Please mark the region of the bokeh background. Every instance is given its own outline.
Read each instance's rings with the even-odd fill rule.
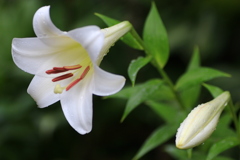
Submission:
[[[151,5],[151,0],[44,0],[0,0],[0,160],[7,160],[120,160],[131,159],[135,154],[143,142],[152,131],[162,123],[152,110],[143,105],[134,110],[124,122],[119,123],[127,101],[118,99],[104,99],[100,97],[94,96],[94,115],[92,132],[86,135],[80,135],[70,127],[63,114],[59,102],[44,109],[39,109],[32,98],[25,92],[33,76],[18,69],[12,61],[11,52],[11,42],[14,37],[35,37],[32,27],[32,18],[37,9],[46,5],[51,5],[51,17],[56,26],[65,31],[88,25],[97,25],[103,28],[107,26],[93,13],[100,13],[121,20],[129,20],[141,36],[146,17]],[[184,72],[195,45],[199,45],[202,61],[202,65],[216,68],[232,74],[232,78],[224,78],[211,81],[210,83],[219,86],[225,90],[230,90],[236,103],[240,100],[240,31],[240,0],[156,0],[155,2],[168,32],[171,52],[170,60],[166,67],[166,71],[174,81]],[[127,81],[126,86],[131,85],[127,74],[127,67],[131,61],[144,53],[130,48],[121,42],[117,42],[102,62],[101,67],[110,72],[126,76]],[[144,160],[174,160],[171,156],[165,152],[163,146],[159,146],[141,159]],[[138,75],[137,84],[158,76],[155,69],[147,65]],[[211,99],[211,97],[203,88],[201,96],[202,101]],[[173,139],[167,143],[175,143]]]

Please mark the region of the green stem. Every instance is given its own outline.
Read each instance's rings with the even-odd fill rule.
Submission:
[[[159,66],[157,68],[159,72],[165,81],[169,86],[172,91],[182,110],[185,110],[185,107],[181,99],[174,86],[173,83],[165,71]]]
[[[146,48],[143,41],[136,31],[133,27],[133,25],[130,31],[130,32],[137,41],[142,47],[143,51],[144,49],[146,53]],[[148,54],[148,53],[147,52],[147,54]]]
[[[187,149],[187,155],[189,160],[192,159],[192,147],[191,149]]]
[[[230,99],[229,103],[228,107],[229,105],[230,110],[233,120],[233,122],[235,126],[237,134],[239,140],[240,142],[240,130],[238,122],[238,119],[236,113],[234,109],[234,105],[233,104],[232,99]]]
[[[181,99],[174,86],[173,83],[167,74],[160,66],[156,65],[153,66],[157,66],[156,67],[160,74],[163,78],[165,81],[169,86],[175,96],[176,100],[178,101],[179,105],[181,108],[181,109],[185,110],[185,107],[182,101],[181,100]],[[131,31],[130,31],[135,38],[142,47],[146,54],[149,55],[151,54],[149,52],[143,41],[133,27],[132,27]]]

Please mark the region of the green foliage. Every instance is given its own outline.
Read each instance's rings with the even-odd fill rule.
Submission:
[[[129,91],[133,93],[128,98],[127,104],[125,110],[121,119],[122,122],[125,118],[126,118],[128,114],[140,104],[146,100],[156,91],[162,86],[164,82],[161,80],[157,79],[153,79],[153,80],[148,81],[145,83],[137,87],[133,87],[131,91]]]
[[[221,94],[223,91],[221,88],[211,85],[204,83],[203,86],[207,89],[208,89],[210,93],[211,93],[214,98]]]
[[[226,73],[219,71],[215,69],[204,67],[200,67],[195,69],[194,69],[182,75],[178,80],[176,84],[176,88],[178,91],[182,91],[190,88],[196,85],[198,85],[202,83],[218,77],[230,77],[230,75]]]
[[[192,108],[195,104],[199,96],[201,88],[201,86],[199,83],[198,85],[194,85],[193,87],[183,90],[180,95],[184,105],[188,108]],[[191,72],[192,70],[200,68],[200,55],[198,47],[195,47],[193,53],[192,57],[188,65],[188,67],[186,73]],[[192,98],[189,98],[190,97]]]
[[[205,82],[221,77],[230,77],[230,75],[216,69],[201,66],[199,47],[194,47],[193,53],[186,70],[177,80],[176,84],[173,84],[167,73],[163,69],[167,62],[169,57],[169,52],[168,37],[166,31],[156,7],[155,3],[152,3],[150,11],[146,19],[143,32],[143,42],[144,52],[148,55],[145,58],[141,57],[131,62],[128,69],[128,74],[134,87],[127,87],[118,93],[109,97],[122,98],[127,100],[127,104],[121,120],[122,122],[130,112],[143,102],[152,109],[155,114],[166,123],[155,130],[145,141],[133,159],[139,159],[147,153],[157,147],[163,145],[163,143],[172,138],[173,138],[178,126],[183,120],[191,109],[196,106],[201,94],[201,87],[202,85],[215,97],[222,93],[222,89],[213,85],[206,84]],[[236,135],[233,130],[229,127],[232,117],[228,114],[224,114],[219,121],[219,126],[213,134],[214,138],[206,141],[206,144],[199,147],[190,154],[171,145],[166,147],[166,151],[175,158],[180,160],[191,159],[191,157],[196,160],[206,159],[207,152],[209,149],[208,157],[214,158],[221,160],[230,160],[231,158],[221,156],[217,156],[219,153],[239,144],[237,142],[228,144],[224,147],[219,147],[219,144],[224,145],[219,139],[225,139],[225,136],[234,136]],[[150,62],[151,61],[153,65],[159,72],[162,78],[156,80],[152,79],[142,84],[135,84],[137,74],[140,69]],[[141,44],[142,41],[136,33],[135,31],[133,35]],[[233,140],[238,140],[235,136]],[[222,132],[224,130],[227,132]]]
[[[157,9],[155,3],[152,3],[151,9],[149,13],[145,22],[143,34],[143,38],[147,53],[153,56],[154,60],[153,58],[154,63],[162,68],[165,66],[168,60],[169,56],[169,49],[168,38],[167,33],[159,14]]]
[[[135,60],[132,60],[129,66],[128,70],[128,74],[133,86],[134,86],[137,74],[139,70],[147,64],[149,63],[152,58],[153,57],[139,57]]]
[[[220,153],[228,149],[238,145],[240,144],[240,140],[236,137],[227,137],[223,139],[213,145],[210,149],[206,160],[211,160],[215,157]]]
[[[167,123],[171,123],[176,120],[175,119],[176,115],[180,116],[178,115],[180,114],[174,107],[173,109],[172,105],[164,103],[157,102],[153,101],[149,100],[151,101],[147,101],[146,104],[151,108],[152,108],[155,113]],[[169,114],[170,113],[172,114]]]
[[[156,147],[170,139],[175,133],[176,129],[177,129],[178,125],[174,124],[167,124],[158,128],[154,131],[153,132],[146,140],[142,146],[133,159],[136,160],[140,158],[145,154]]]

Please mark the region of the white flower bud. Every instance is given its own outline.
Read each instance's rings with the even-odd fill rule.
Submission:
[[[191,111],[189,115],[187,117],[181,124],[177,132],[176,139],[176,147],[180,149],[185,149],[192,148],[204,142],[212,133],[216,128],[220,114],[227,104],[230,98],[230,93],[226,91],[211,101],[207,103],[199,105]]]

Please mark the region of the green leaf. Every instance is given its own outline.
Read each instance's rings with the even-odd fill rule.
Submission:
[[[142,50],[143,50],[143,47],[142,46],[137,40],[132,33],[133,32],[128,32],[128,33],[124,35],[121,39],[124,43],[135,49]],[[109,25],[109,27],[119,23],[121,22],[117,20],[111,18],[98,13],[95,13],[96,17],[97,16],[105,22],[108,27]],[[132,29],[133,30],[134,30],[133,26]]]
[[[133,159],[136,160],[140,158],[148,152],[170,139],[176,132],[178,125],[174,124],[169,124],[162,126],[156,129],[146,140],[137,153],[134,157]]]
[[[221,118],[220,118],[216,129],[213,133],[212,136],[211,136],[214,141],[221,139],[225,137],[231,137],[236,136],[236,134],[232,128],[229,126],[231,126],[232,118],[230,114],[222,113]]]
[[[137,88],[140,89],[140,88],[139,84],[137,87],[137,85],[134,87],[126,87],[124,88],[120,91],[115,94],[108,96],[104,97],[107,98],[116,98],[127,99],[134,93]]]
[[[176,159],[179,160],[187,160],[187,152],[186,150],[182,150],[175,147],[177,146],[172,145],[168,145],[165,147],[165,151],[170,155]]]
[[[220,88],[216,86],[211,85],[204,83],[203,82],[203,86],[207,89],[208,89],[208,90],[214,98],[215,98],[222,93],[223,93],[223,90]]]
[[[146,101],[146,104],[151,108],[152,108],[155,113],[165,121],[168,123],[172,123],[176,121],[176,116],[180,117],[179,116],[179,115],[182,116],[180,112],[171,105],[165,103],[161,103],[153,101],[149,100],[151,101]]]
[[[205,67],[201,67],[192,70],[182,75],[178,80],[175,87],[178,91],[182,91],[186,89],[190,88],[194,86],[202,83],[209,80],[219,77],[230,77],[230,75],[226,73],[219,71],[215,69]]]
[[[156,79],[152,79],[154,80],[150,80],[141,85],[138,90],[134,90],[131,95],[131,96],[128,100],[125,110],[121,119],[122,122],[125,118],[126,118],[128,114],[140,104],[146,100],[148,99],[148,97],[152,95],[155,91],[159,89],[161,85],[163,85],[164,82],[162,80]]]
[[[219,154],[224,151],[231,148],[236,146],[240,144],[240,142],[237,137],[228,137],[224,139],[223,139],[216,143],[212,145],[212,146],[209,151],[207,158],[207,160],[211,160]]]
[[[148,54],[152,55],[154,59],[154,63],[163,68],[167,62],[169,57],[169,45],[167,33],[159,14],[157,9],[154,3],[152,3],[151,9],[145,22],[143,34],[143,38],[145,46],[147,49]]]
[[[140,69],[150,62],[151,58],[152,57],[138,57],[138,59],[134,60],[132,60],[129,66],[128,70],[128,74],[132,83],[133,87],[134,86],[137,74]]]
[[[200,67],[200,58],[199,51],[198,47],[194,47],[193,55],[188,66],[187,71],[190,71],[196,69]]]
[[[148,100],[152,100],[161,102],[168,101],[175,101],[175,96],[172,91],[170,87],[168,86],[170,85],[165,84],[161,86],[160,89],[155,92],[153,92],[155,93],[151,95]]]
[[[162,85],[161,85],[159,89],[154,92],[154,94],[150,95],[149,96],[148,100],[162,101],[171,100],[175,100],[175,97],[172,92],[168,85],[164,85],[166,84]],[[143,86],[146,84],[142,83],[144,84],[136,84],[133,88],[132,86],[128,87],[123,87],[125,88],[115,94],[105,97],[106,98],[115,98],[128,99],[133,95],[143,88]]]
[[[182,91],[180,95],[181,98],[184,104],[187,108],[193,108],[199,96],[201,88],[201,85],[197,85],[195,86],[190,88]],[[193,55],[190,61],[186,72],[189,72],[200,67],[200,58],[199,51],[198,47],[195,47],[193,53]]]

